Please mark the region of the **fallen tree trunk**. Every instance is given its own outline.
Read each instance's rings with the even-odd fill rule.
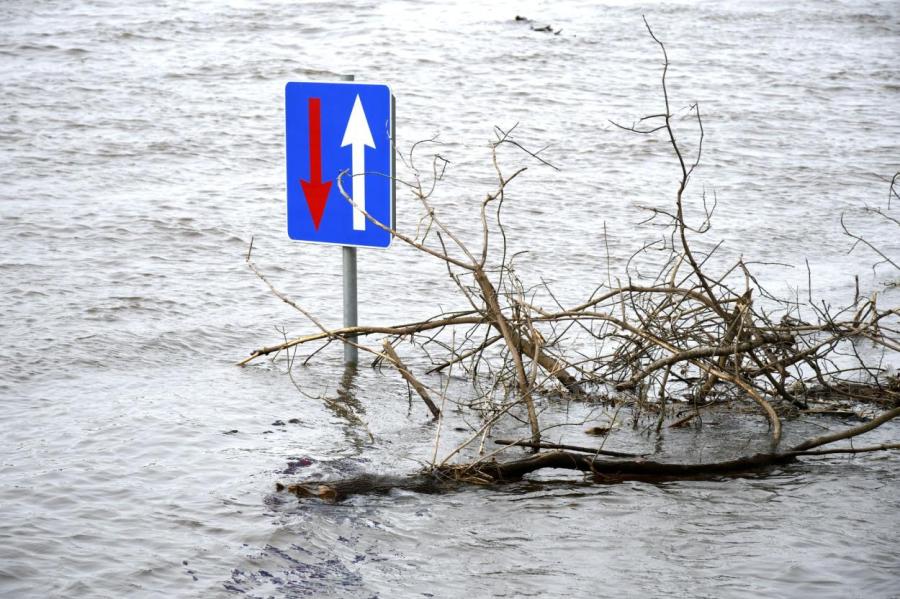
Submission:
[[[723,461],[707,463],[671,463],[640,459],[601,459],[598,453],[581,453],[587,448],[575,447],[544,452],[527,457],[503,462],[483,460],[469,464],[440,466],[407,476],[362,475],[335,481],[321,481],[287,485],[277,483],[276,490],[290,492],[301,498],[316,497],[328,502],[339,502],[353,495],[384,494],[399,489],[423,493],[433,493],[451,490],[465,484],[486,484],[516,481],[533,472],[543,469],[559,469],[574,470],[592,474],[596,482],[615,482],[634,480],[653,482],[679,480],[713,479],[725,476],[738,476],[766,470],[775,466],[791,463],[803,456],[816,456],[841,453],[850,454],[900,449],[900,443],[883,443],[875,446],[854,448],[850,447],[818,450],[814,448],[841,440],[850,439],[870,431],[899,416],[900,407],[884,412],[867,423],[840,431],[808,439],[783,452],[758,453]],[[499,440],[503,444],[537,447],[548,445]]]
[[[621,461],[601,459],[586,454],[567,451],[551,451],[522,459],[505,462],[490,462],[474,464],[471,469],[478,475],[487,476],[496,482],[520,480],[525,475],[540,469],[551,468],[575,470],[592,473],[599,481],[610,480],[670,480],[713,477],[724,475],[741,474],[793,461],[796,457],[790,454],[762,453],[726,461],[710,463],[669,463],[644,460]]]
[[[317,498],[330,503],[340,502],[354,495],[383,495],[398,490],[429,494],[452,491],[473,484],[489,484],[514,482],[535,471],[548,468],[575,470],[592,474],[596,482],[614,483],[626,481],[660,482],[678,480],[702,480],[764,472],[773,467],[796,461],[798,457],[843,453],[860,453],[900,449],[900,444],[885,444],[870,447],[776,453],[760,453],[725,461],[709,463],[671,463],[643,460],[616,461],[600,459],[589,455],[567,451],[554,451],[505,462],[485,462],[462,466],[451,466],[404,476],[362,475],[341,480],[308,482],[301,484],[276,484],[276,490],[289,492],[300,498]]]

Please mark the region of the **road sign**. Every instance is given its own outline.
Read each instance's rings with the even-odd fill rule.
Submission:
[[[290,239],[362,247],[389,247],[391,235],[366,218],[355,206],[364,210],[372,217],[390,228],[394,227],[394,204],[393,97],[388,86],[370,84],[289,82],[285,87],[288,231]],[[352,205],[340,192],[337,181],[342,172],[341,184],[352,200]]]

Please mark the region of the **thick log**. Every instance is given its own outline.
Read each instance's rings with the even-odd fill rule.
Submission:
[[[276,490],[290,492],[301,498],[316,497],[328,502],[338,502],[352,495],[365,494],[387,494],[396,488],[421,493],[434,493],[448,491],[470,483],[498,483],[516,481],[535,471],[548,468],[574,470],[593,474],[595,479],[601,482],[617,482],[627,480],[658,481],[712,479],[764,471],[772,467],[796,461],[798,457],[834,454],[853,454],[900,449],[900,443],[883,443],[875,446],[855,448],[851,447],[818,450],[814,448],[837,441],[856,437],[900,416],[900,408],[895,408],[862,425],[807,440],[784,452],[776,453],[759,453],[724,461],[705,463],[670,463],[639,459],[629,460],[600,459],[596,453],[592,455],[570,451],[550,451],[506,462],[486,461],[460,466],[446,466],[407,476],[361,475],[342,480],[285,485],[278,482]],[[498,441],[505,444],[510,441]]]
[[[517,480],[534,471],[546,468],[554,468],[575,470],[594,473],[599,479],[608,478],[616,480],[648,480],[688,479],[698,477],[712,477],[745,473],[793,461],[796,456],[781,454],[761,453],[721,462],[707,463],[668,463],[644,460],[622,461],[602,460],[589,455],[565,451],[552,451],[517,460],[505,462],[491,462],[473,465],[473,470],[479,474],[491,477],[494,481],[508,481]]]
[[[476,463],[467,468],[452,466],[407,476],[361,475],[342,480],[326,481],[314,481],[298,484],[276,484],[276,490],[291,492],[299,498],[318,498],[329,503],[340,502],[354,495],[384,495],[396,489],[429,494],[453,490],[469,483],[499,483],[516,481],[534,471],[546,468],[567,469],[593,473],[598,481],[616,482],[626,480],[660,481],[669,480],[714,478],[757,471],[796,460],[796,456],[789,454],[758,454],[728,461],[705,464],[693,464],[665,463],[641,460],[629,461],[598,460],[593,456],[565,451],[554,451],[539,454],[519,460]]]

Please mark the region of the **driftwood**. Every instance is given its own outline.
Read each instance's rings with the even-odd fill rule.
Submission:
[[[838,454],[855,454],[900,449],[900,442],[867,447],[804,451],[790,451],[776,454],[760,453],[725,461],[708,463],[670,463],[645,460],[627,461],[602,460],[586,454],[567,451],[555,451],[542,453],[521,459],[502,462],[485,462],[463,467],[458,466],[404,476],[385,476],[363,475],[341,480],[288,484],[276,483],[276,490],[291,492],[299,498],[317,498],[330,503],[340,502],[354,495],[383,495],[399,490],[421,493],[439,493],[462,489],[467,483],[480,485],[519,481],[526,475],[541,469],[557,469],[576,470],[592,475],[595,482],[610,483],[629,481],[658,482],[681,480],[707,480],[760,473],[777,466],[795,462],[799,457]]]
[[[607,483],[634,480],[652,482],[679,480],[711,479],[727,476],[737,476],[764,471],[773,467],[793,462],[801,457],[837,454],[856,454],[900,449],[900,443],[886,443],[874,446],[839,448],[816,450],[812,448],[861,435],[900,415],[900,407],[880,415],[871,421],[856,427],[806,440],[786,451],[777,453],[758,453],[725,461],[705,463],[670,463],[639,459],[618,460],[600,459],[598,450],[592,455],[580,452],[585,449],[549,451],[520,459],[501,462],[491,460],[462,465],[440,467],[407,476],[389,476],[363,475],[335,481],[324,481],[285,485],[278,483],[275,490],[291,492],[301,498],[316,497],[328,502],[338,502],[355,495],[387,494],[397,489],[423,493],[436,493],[457,489],[466,483],[484,484],[516,481],[533,472],[543,469],[557,469],[576,470],[592,475],[594,481]],[[516,442],[500,442],[511,445]]]
[[[713,477],[761,470],[806,456],[893,450],[897,445],[889,443],[857,450],[814,448],[858,436],[895,418],[900,405],[900,379],[888,366],[900,357],[900,307],[884,306],[877,289],[863,295],[857,282],[852,301],[838,308],[813,297],[811,275],[807,299],[778,297],[769,292],[743,258],[712,272],[717,245],[702,253],[692,243],[709,231],[717,199],[701,194],[703,212],[699,223],[686,218],[689,184],[700,161],[705,136],[699,105],[691,104],[684,120],[671,105],[666,79],[670,64],[666,48],[646,23],[648,34],[662,53],[661,104],[658,112],[617,127],[637,135],[662,135],[679,176],[669,208],[647,207],[648,220],[663,225],[666,231],[633,254],[623,272],[614,279],[608,259],[606,272],[584,274],[596,291],[575,306],[562,304],[545,281],[529,287],[519,277],[501,217],[508,186],[527,169],[504,173],[498,156],[502,148],[520,151],[541,165],[557,168],[513,138],[513,131],[496,128],[490,156],[496,173],[496,186],[480,201],[480,249],[464,243],[442,219],[430,200],[449,163],[435,153],[427,170],[416,165],[416,150],[437,140],[417,142],[404,160],[414,180],[405,182],[425,212],[414,234],[392,229],[363,211],[371,225],[390,231],[397,240],[442,263],[464,307],[413,322],[328,329],[308,310],[278,291],[246,255],[249,266],[271,291],[315,326],[315,331],[256,349],[238,363],[243,367],[259,359],[284,357],[290,371],[298,352],[309,350],[307,361],[333,343],[351,343],[374,357],[373,365],[391,363],[418,393],[436,420],[435,454],[426,473],[404,478],[367,477],[335,482],[307,483],[284,487],[300,495],[336,500],[360,492],[386,492],[394,488],[422,490],[469,482],[484,483],[513,480],[541,468],[566,468],[591,473],[602,480]],[[588,406],[612,406],[628,414],[634,426],[660,434],[664,426],[700,426],[707,406],[752,407],[767,418],[770,437],[767,451],[718,463],[684,464],[650,461],[604,449],[547,443],[540,416],[545,409],[562,413],[573,400]],[[843,400],[877,407],[883,414],[866,424],[812,439],[788,449],[781,448],[784,424],[815,400],[827,402],[822,409],[846,409]],[[472,381],[477,396],[466,401],[440,396],[459,409],[438,409],[425,384],[412,375],[426,361],[426,373],[454,371]],[[462,410],[472,435],[438,460],[441,427]],[[529,429],[520,440],[496,440],[502,448],[486,453],[494,427],[500,422]],[[681,128],[694,124],[697,137],[690,157],[676,135],[674,122]],[[499,461],[494,457],[514,445],[539,452],[523,459]],[[465,449],[478,448],[479,459],[467,464],[451,464]],[[345,201],[353,201],[343,186],[344,172],[335,181]],[[878,212],[886,224],[900,224],[889,212]],[[553,426],[582,426],[585,422],[557,422]],[[891,181],[890,195],[896,196],[897,175]],[[405,363],[394,349],[402,344]],[[869,244],[884,261],[897,265]],[[857,244],[866,242],[848,231]]]

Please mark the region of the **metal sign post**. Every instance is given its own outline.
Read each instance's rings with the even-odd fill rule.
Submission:
[[[358,326],[357,288],[357,252],[355,247],[345,246],[342,248],[343,284],[343,324],[345,328]],[[350,343],[344,343],[344,362],[349,365],[358,363],[358,348],[351,343],[356,341],[356,335],[347,338]]]
[[[394,228],[394,100],[389,88],[384,85],[355,83],[353,76],[344,76],[342,83],[289,82],[285,89],[288,235],[295,240],[341,245],[343,272],[343,327],[355,327],[358,323],[357,292],[357,247],[385,248],[390,245],[392,234],[367,219],[366,214],[389,229]],[[357,336],[349,336],[344,346],[345,364],[357,364],[359,351],[352,344]]]

